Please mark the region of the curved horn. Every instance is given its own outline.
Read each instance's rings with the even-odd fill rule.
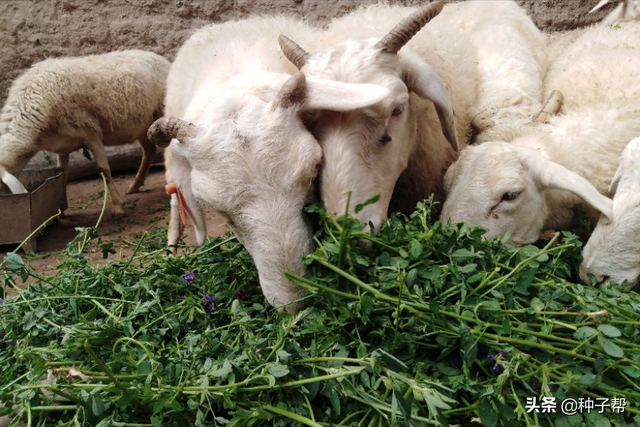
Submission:
[[[543,123],[548,123],[549,119],[560,111],[564,101],[564,97],[562,93],[558,90],[554,90],[550,95],[546,103],[543,107],[540,112],[535,115],[532,119],[532,123],[536,124]]]
[[[278,39],[281,49],[287,59],[300,70],[303,67],[310,55],[294,41],[284,35],[280,35]]]
[[[186,139],[195,137],[199,131],[199,128],[195,125],[186,121],[172,117],[161,117],[150,126],[147,132],[148,139],[154,144],[160,147],[167,147],[174,138],[182,142]]]
[[[386,35],[375,45],[386,53],[395,54],[421,29],[432,19],[442,11],[444,3],[439,0],[429,4],[428,6],[413,13],[401,21]]]

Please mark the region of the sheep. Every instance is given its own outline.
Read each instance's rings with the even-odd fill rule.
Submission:
[[[457,158],[457,150],[465,144],[471,133],[469,113],[476,97],[477,77],[474,49],[467,36],[457,28],[457,23],[436,16],[443,9],[443,2],[437,1],[420,8],[380,5],[366,7],[334,21],[326,29],[322,42],[326,48],[315,53],[308,53],[309,46],[295,41],[295,37],[284,32],[279,39],[284,53],[307,76],[331,79],[351,84],[368,83],[387,87],[390,93],[388,97],[370,108],[342,113],[319,111],[309,115],[307,120],[314,135],[322,145],[324,160],[319,182],[322,199],[328,212],[340,214],[347,212],[354,214],[355,206],[378,194],[378,202],[365,207],[356,215],[365,225],[370,224],[377,231],[389,211],[412,212],[416,203],[434,193],[436,198],[441,198],[441,182],[445,169]],[[430,21],[429,25],[420,31]]]
[[[224,216],[232,230],[251,255],[257,268],[261,288],[266,299],[273,306],[293,312],[301,310],[303,289],[288,280],[283,271],[304,275],[303,256],[312,251],[313,230],[302,212],[305,202],[312,198],[315,178],[322,158],[320,145],[303,124],[302,113],[315,109],[334,109],[338,111],[365,108],[389,95],[385,88],[373,85],[352,85],[326,80],[307,78],[282,57],[277,48],[276,35],[283,30],[314,40],[314,30],[299,22],[282,17],[252,17],[244,20],[211,25],[198,30],[179,50],[168,75],[165,116],[149,128],[149,138],[156,145],[169,147],[166,151],[167,183],[177,188],[171,198],[171,215],[169,229],[169,244],[177,243],[181,230],[181,210],[194,222],[197,243],[202,244],[207,234],[202,208],[208,206]]]
[[[570,226],[577,212],[585,212],[595,222],[601,212],[609,221],[612,216],[612,201],[604,195],[617,167],[619,155],[631,138],[640,133],[640,115],[636,112],[640,100],[640,81],[634,77],[640,66],[640,23],[631,22],[619,27],[598,25],[584,31],[571,43],[563,45],[563,54],[549,54],[556,59],[551,63],[545,81],[545,99],[554,88],[564,95],[563,114],[550,118],[548,123],[531,124],[511,142],[499,141],[488,142],[466,149],[445,174],[446,199],[440,217],[441,222],[470,222],[487,229],[486,238],[511,234],[506,241],[515,246],[534,242],[558,229],[565,229]]]
[[[592,284],[590,274],[594,275],[596,284],[611,282],[622,283],[626,280],[630,286],[635,286],[640,278],[640,257],[636,240],[637,234],[640,230],[640,137],[635,137],[622,152],[621,161],[612,181],[609,192],[613,197],[613,217],[610,222],[600,219],[583,249],[582,255],[583,259],[579,270],[580,276],[585,283]]]
[[[474,131],[472,139],[474,143],[496,140],[510,140],[517,136],[517,131],[538,111],[542,108],[542,85],[548,62],[545,36],[536,26],[524,10],[513,1],[496,1],[490,3],[474,1],[456,4],[458,11],[449,6],[444,12],[451,11],[447,16],[456,15],[459,29],[469,35],[477,53],[477,65],[480,75],[477,99],[473,107],[471,125]]]
[[[147,140],[146,134],[148,127],[162,115],[166,78],[171,63],[160,55],[140,50],[126,50],[97,55],[46,59],[34,65],[13,82],[5,105],[0,113],[0,178],[14,194],[28,192],[15,177],[38,151],[45,150],[58,154],[59,164],[64,170],[64,193],[61,209],[67,209],[66,188],[69,154],[78,149],[89,149],[96,159],[99,168],[105,175],[112,202],[111,214],[124,214],[121,198],[113,182],[104,146],[128,144],[138,140],[143,150],[142,161],[136,176],[127,193],[137,192],[143,184],[157,148]]]

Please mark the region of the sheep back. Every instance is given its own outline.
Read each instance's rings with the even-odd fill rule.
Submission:
[[[60,154],[66,154],[82,147],[83,138],[99,137],[107,145],[119,145],[133,142],[145,133],[155,116],[162,115],[166,79],[170,62],[155,53],[136,50],[129,50],[89,56],[48,59],[36,64],[15,80],[10,89],[7,101],[0,115],[0,145],[3,149],[0,155],[0,163],[11,169],[21,169],[31,156],[40,150],[48,150]]]

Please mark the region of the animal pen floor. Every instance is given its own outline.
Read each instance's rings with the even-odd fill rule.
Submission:
[[[145,230],[151,234],[167,227],[169,219],[169,199],[164,190],[165,180],[164,169],[160,167],[153,167],[140,193],[125,195],[125,192],[135,175],[135,171],[114,173],[117,188],[124,197],[125,215],[109,219],[107,213],[97,228],[98,234],[86,252],[87,258],[93,263],[106,263],[107,259],[103,258],[103,247],[111,242],[116,253],[108,255],[111,260],[130,257]],[[97,223],[102,207],[103,180],[98,176],[71,182],[67,186],[69,207],[58,221],[46,228],[37,240],[37,253],[25,254],[21,251],[18,252],[34,271],[45,276],[53,274],[62,260],[61,252],[78,234],[77,227],[91,227]],[[208,235],[215,236],[223,233],[228,229],[223,218],[213,212],[207,214]],[[195,236],[190,223],[185,229],[184,243],[195,244]],[[5,259],[6,252],[15,251],[16,245],[0,245],[0,261]]]

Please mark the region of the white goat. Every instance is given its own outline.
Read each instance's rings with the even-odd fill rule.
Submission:
[[[583,250],[583,261],[580,267],[580,277],[588,284],[592,283],[589,274],[594,274],[597,284],[605,283],[610,281],[622,283],[626,280],[630,286],[636,285],[640,278],[640,253],[637,240],[637,236],[640,231],[640,136],[629,143],[623,152],[620,164],[612,181],[609,192],[613,197],[613,217],[610,222],[600,219]]]
[[[543,79],[547,69],[547,52],[544,34],[537,28],[524,9],[512,1],[468,1],[448,5],[442,14],[448,19],[457,21],[459,29],[468,35],[476,49],[477,55],[476,60],[480,78],[477,99],[473,107],[473,119],[471,124],[475,132],[474,139],[476,143],[495,140],[512,140],[522,125],[528,123],[533,115],[542,108]]]
[[[470,111],[476,97],[477,79],[474,48],[466,35],[457,28],[457,23],[437,16],[424,30],[419,30],[442,10],[443,4],[438,1],[419,8],[379,5],[363,8],[332,22],[323,35],[322,43],[329,48],[310,54],[294,41],[295,36],[284,32],[280,42],[287,57],[308,76],[327,78],[351,84],[370,83],[389,88],[389,96],[370,108],[340,113],[321,111],[309,117],[310,128],[322,146],[324,158],[320,181],[321,195],[328,211],[340,214],[346,211],[348,189],[352,191],[350,211],[358,204],[379,193],[380,201],[366,207],[357,215],[362,222],[379,228],[389,209],[411,212],[417,202],[434,193],[441,197],[441,181],[447,166],[457,158],[456,150],[467,143],[470,133]]]
[[[14,194],[28,191],[15,177],[38,151],[45,150],[58,154],[60,166],[64,168],[64,182],[66,187],[69,153],[82,148],[91,150],[101,171],[105,174],[112,203],[112,213],[124,213],[122,199],[113,183],[104,146],[129,144],[138,139],[143,149],[142,163],[128,193],[136,192],[143,184],[157,148],[148,141],[146,134],[148,128],[162,113],[166,79],[170,64],[168,60],[151,52],[128,50],[95,55],[49,59],[36,64],[15,80],[10,89],[6,103],[0,114],[0,177]],[[61,208],[66,209],[66,189]]]
[[[640,65],[640,23],[629,23],[620,27],[596,26],[585,31],[571,43],[563,46],[564,50],[550,66],[545,82],[546,92],[557,89],[565,95],[564,114],[551,118],[549,124],[532,125],[512,142],[488,142],[466,149],[446,174],[445,183],[448,194],[440,217],[443,222],[471,222],[488,229],[487,237],[511,233],[510,244],[519,245],[533,242],[548,231],[568,227],[577,211],[585,210],[595,220],[599,212],[611,219],[611,200],[604,196],[617,167],[619,156],[629,140],[640,133],[640,117],[636,108],[640,103],[640,80],[635,77]]]
[[[311,109],[330,109],[343,110],[364,108],[389,95],[385,88],[369,85],[350,85],[321,79],[306,79],[302,73],[288,74],[295,70],[277,50],[277,36],[282,30],[313,39],[315,32],[301,23],[281,17],[255,17],[244,20],[209,26],[199,30],[181,47],[171,68],[167,82],[166,115],[150,128],[149,137],[156,145],[167,146],[173,140],[167,150],[167,181],[177,185],[177,194],[173,195],[169,235],[169,244],[176,244],[180,233],[180,204],[194,222],[198,244],[205,242],[206,230],[202,207],[208,205],[224,216],[240,242],[244,244],[256,264],[263,293],[270,304],[292,311],[301,309],[302,289],[286,279],[285,270],[301,276],[304,272],[303,256],[312,250],[312,229],[303,216],[303,204],[309,199],[322,156],[320,146],[303,124],[301,113]]]

